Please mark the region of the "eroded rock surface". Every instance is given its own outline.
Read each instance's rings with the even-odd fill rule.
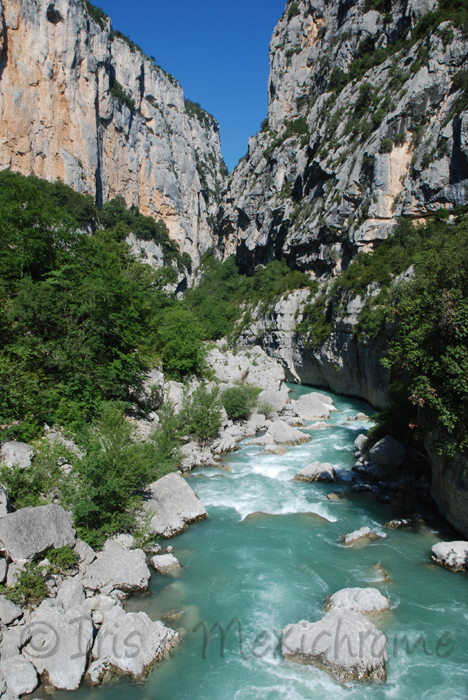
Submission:
[[[60,548],[66,545],[75,546],[75,531],[72,526],[70,517],[63,508],[54,504],[42,506],[25,508],[0,518],[0,549],[14,561],[31,561],[37,559],[50,548]]]
[[[150,525],[153,534],[165,537],[172,537],[184,531],[189,524],[208,518],[206,510],[201,502],[183,477],[173,472],[163,477],[149,486],[145,493],[145,510],[152,514]]]

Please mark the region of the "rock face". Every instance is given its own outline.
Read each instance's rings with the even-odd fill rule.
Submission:
[[[303,468],[294,478],[295,480],[307,482],[323,481],[330,482],[336,481],[336,475],[334,467],[331,463],[321,463],[316,461]]]
[[[390,601],[375,588],[347,588],[339,591],[329,597],[325,605],[326,610],[340,609],[353,610],[362,614],[377,612],[381,612],[390,608]]]
[[[69,515],[59,505],[51,505],[25,508],[0,518],[0,550],[8,555],[12,560],[17,562],[34,560],[51,548],[60,548],[66,545],[75,545],[75,533]]]
[[[186,481],[179,474],[173,473],[163,477],[149,486],[145,493],[145,510],[153,514],[150,525],[153,534],[169,538],[181,533],[190,524],[207,518],[208,516],[203,505]]]
[[[11,441],[3,444],[0,450],[0,465],[9,467],[16,466],[23,468],[30,466],[32,457],[34,456],[35,452],[34,448],[26,443]]]
[[[89,675],[92,682],[98,682],[114,669],[140,679],[148,669],[159,659],[166,655],[179,641],[179,637],[176,632],[166,627],[160,621],[154,622],[143,612],[126,614],[121,607],[115,606],[105,616],[104,623],[99,631],[94,644],[92,654],[95,660],[89,670]]]
[[[464,62],[468,46],[464,34],[455,28],[448,42],[436,31],[405,52],[405,66],[398,82],[394,80],[393,56],[385,50],[432,9],[429,2],[402,3],[394,6],[390,23],[383,12],[366,11],[365,2],[316,4],[302,0],[288,4],[271,38],[268,119],[260,133],[250,139],[248,153],[230,176],[218,220],[219,244],[227,255],[234,252],[246,269],[282,256],[300,269],[313,271],[317,277],[340,271],[358,250],[372,250],[393,231],[398,215],[418,220],[433,215],[440,209],[465,202],[468,173],[464,132],[466,115],[451,120],[450,110],[457,96],[451,79]],[[347,80],[357,67],[355,60],[365,56],[370,68],[353,81]],[[428,53],[426,60],[417,62],[418,52],[426,40]],[[394,142],[387,150],[381,146],[384,138]],[[373,99],[365,92],[369,83],[375,92]]]
[[[156,65],[138,48],[113,29],[110,19],[104,15],[94,19],[80,0],[59,0],[52,4],[47,0],[5,0],[1,5],[2,66],[0,100],[0,167],[53,180],[60,179],[78,191],[94,196],[98,204],[122,195],[128,206],[138,206],[141,212],[164,220],[173,239],[197,261],[200,254],[213,244],[208,217],[213,212],[226,170],[221,158],[218,123],[210,115],[184,101],[184,93],[176,80]]]
[[[426,446],[430,457],[432,469],[432,495],[438,506],[441,513],[446,517],[450,524],[464,536],[468,538],[468,454],[459,452],[450,458],[436,453],[428,442]]]
[[[305,664],[314,664],[327,670],[342,681],[386,680],[386,665],[387,657],[385,636],[366,618],[360,613],[349,610],[333,610],[325,615],[323,619],[315,623],[302,621],[295,625],[289,625],[284,629],[282,643],[282,652],[285,659]]]
[[[436,544],[432,548],[432,555],[431,557],[434,562],[444,567],[456,572],[468,570],[468,542],[462,541],[456,541],[452,542],[444,542]]]
[[[371,460],[379,466],[390,468],[395,468],[400,466],[407,457],[408,454],[406,449],[397,440],[390,436],[386,436],[373,446],[369,453]]]
[[[285,379],[285,375],[283,367],[272,359],[258,345],[254,347],[235,353],[228,350],[224,352],[216,348],[208,352],[206,359],[208,365],[214,372],[217,379],[223,384],[232,385],[241,383],[262,389],[269,392],[276,392],[280,390]],[[282,397],[287,392],[283,390]]]

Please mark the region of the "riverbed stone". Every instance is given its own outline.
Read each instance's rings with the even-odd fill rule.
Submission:
[[[318,460],[305,467],[293,478],[298,481],[310,482],[321,481],[331,482],[336,481],[336,475],[334,467],[331,463],[320,463]]]
[[[18,650],[4,659],[2,653],[2,659],[0,662],[0,673],[4,679],[11,698],[32,693],[39,684],[38,676],[35,668]]]
[[[281,412],[285,407],[289,399],[289,390],[287,387],[283,387],[280,391],[264,390],[259,395],[257,399],[258,405],[265,404],[271,406],[273,410],[277,412]]]
[[[374,445],[370,451],[369,454],[370,459],[376,464],[383,467],[392,468],[398,467],[404,462],[408,455],[406,448],[394,438],[391,436],[386,436]]]
[[[356,438],[354,442],[354,446],[357,451],[361,452],[363,447],[366,442],[368,438],[366,434],[361,434],[356,437]]]
[[[144,507],[147,513],[151,513],[152,517],[150,522],[151,534],[160,535],[167,538],[172,537],[182,532],[192,523],[208,518],[206,510],[201,502],[183,477],[174,472],[163,477],[149,486],[145,492],[145,502]]]
[[[289,661],[316,665],[327,670],[342,682],[351,681],[386,680],[386,665],[387,657],[385,637],[368,618],[358,612],[342,609],[329,611],[320,621],[313,623],[304,620],[286,627],[283,632],[282,649],[283,657]]]
[[[7,577],[8,566],[7,562],[5,558],[0,558],[0,584],[4,583]]]
[[[282,421],[276,421],[268,428],[267,435],[271,436],[276,444],[289,445],[297,445],[302,444],[311,440],[311,436],[308,435],[299,430],[288,425]]]
[[[150,572],[147,566],[145,553],[141,549],[127,550],[118,540],[108,540],[105,544],[102,552],[97,553],[96,558],[91,564],[86,567],[82,586],[89,590],[97,590],[109,593],[113,590],[120,590],[126,592],[134,592],[143,591],[147,589],[150,576]]]
[[[32,637],[30,642],[23,648],[23,654],[34,666],[39,674],[47,673],[51,683],[56,689],[73,690],[78,688],[85,673],[87,664],[87,655],[91,648],[93,639],[93,625],[89,609],[83,605],[66,610],[62,607],[52,607],[57,605],[55,601],[46,600],[32,613],[29,624]]]
[[[334,409],[333,404],[324,401],[329,398],[321,395],[314,392],[302,395],[299,399],[291,402],[291,406],[297,414],[306,420],[312,420],[329,419],[330,411]]]
[[[34,449],[31,445],[22,442],[10,441],[3,444],[0,450],[0,465],[3,466],[10,467],[17,466],[24,469],[31,465],[31,461],[35,453]]]
[[[7,555],[14,561],[31,561],[37,559],[50,548],[60,548],[67,545],[74,546],[75,542],[75,531],[72,526],[71,518],[65,510],[59,505],[52,504],[43,506],[25,508],[0,518],[0,551]]]
[[[18,619],[22,617],[23,613],[22,609],[9,600],[3,595],[0,595],[0,622],[5,625],[10,625],[13,621]]]
[[[152,567],[159,573],[165,575],[171,575],[176,574],[181,572],[182,568],[177,558],[173,554],[169,553],[152,557],[150,561]]]
[[[273,454],[278,456],[282,456],[288,452],[287,448],[281,445],[266,445],[265,448],[260,454]]]
[[[90,564],[94,561],[96,557],[96,553],[94,551],[87,543],[80,539],[77,539],[75,544],[74,551],[78,558],[79,563],[86,565]]]
[[[457,572],[468,570],[468,541],[453,541],[451,542],[442,542],[437,544],[432,547],[432,553],[431,557],[433,561],[439,565],[452,571]]]
[[[213,451],[217,454],[222,455],[239,449],[236,441],[235,437],[229,434],[224,433],[222,437],[214,444]]]
[[[102,680],[115,669],[140,680],[156,661],[168,654],[173,647],[180,641],[178,634],[159,621],[154,622],[144,612],[134,613],[127,613],[121,608],[116,606],[107,612],[103,623],[97,635],[92,651],[92,655],[95,660],[89,668],[89,675],[91,682],[96,683]]]
[[[359,529],[343,536],[341,539],[343,544],[347,546],[351,546],[358,542],[371,541],[382,537],[377,533],[366,526]]]
[[[85,600],[85,593],[83,585],[81,582],[71,578],[66,580],[61,584],[56,597],[57,602],[61,603],[65,610],[82,605]]]
[[[362,614],[380,612],[388,610],[390,606],[390,602],[378,589],[369,587],[365,588],[354,587],[356,588],[346,588],[338,591],[329,597],[325,604],[325,610],[342,609],[353,610]]]

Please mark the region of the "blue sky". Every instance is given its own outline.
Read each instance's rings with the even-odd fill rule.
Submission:
[[[268,45],[275,25],[285,8],[286,0],[171,0],[164,2],[157,0],[94,0],[93,4],[100,6],[111,17],[114,28],[120,30],[141,46],[147,55],[153,55],[157,63],[177,78],[184,90],[186,97],[197,102],[220,122],[223,154],[230,171],[247,151],[249,137],[259,130],[261,121],[267,115]]]

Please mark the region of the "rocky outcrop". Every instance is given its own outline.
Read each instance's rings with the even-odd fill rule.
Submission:
[[[114,590],[129,592],[146,591],[150,576],[150,572],[146,564],[146,558],[144,552],[140,549],[128,551],[116,540],[108,540],[105,544],[103,551],[97,554],[95,560],[86,567],[83,584],[86,589],[103,592],[108,594]]]
[[[165,575],[173,575],[179,573],[182,569],[182,568],[178,560],[174,555],[170,554],[161,554],[151,558],[150,562],[153,568],[159,573]]]
[[[151,515],[150,527],[152,534],[170,538],[184,531],[189,524],[208,518],[207,513],[203,505],[189,485],[180,474],[172,473],[163,477],[149,486],[145,493],[145,512]]]
[[[418,27],[418,41],[409,41],[419,20],[431,10],[431,2],[393,2],[391,17],[383,11],[367,10],[364,0],[354,3],[312,3],[302,0],[288,4],[270,40],[269,114],[260,133],[250,139],[248,153],[230,176],[218,218],[219,246],[225,256],[235,253],[243,268],[253,270],[257,264],[281,257],[297,268],[311,271],[317,278],[338,273],[358,251],[371,251],[393,231],[398,215],[418,221],[435,215],[440,208],[450,209],[465,202],[468,177],[465,131],[467,116],[456,107],[457,90],[452,77],[464,64],[468,51],[468,43],[463,32],[446,23],[430,32]],[[405,35],[408,42],[403,55],[392,52],[392,45]]]
[[[379,466],[386,468],[398,468],[405,460],[408,456],[408,452],[404,446],[391,436],[386,436],[375,444],[369,452],[369,456],[372,461]]]
[[[272,442],[271,444],[284,445],[297,445],[302,444],[311,440],[310,436],[293,427],[282,421],[275,421],[268,429],[265,437],[271,438]],[[251,444],[255,444],[253,440]]]
[[[269,357],[261,347],[255,345],[254,347],[234,353],[224,348],[220,349],[216,348],[207,353],[206,361],[220,383],[230,386],[241,383],[270,392],[277,392],[281,390],[285,377],[284,369],[279,363]],[[287,391],[283,389],[281,400]],[[272,401],[272,395],[268,394]]]
[[[325,669],[342,681],[386,680],[386,638],[368,619],[358,612],[340,609],[329,612],[320,621],[313,623],[302,621],[294,625],[289,625],[284,629],[282,643],[282,652],[285,659],[305,664],[313,664]]]
[[[13,562],[23,562],[37,559],[50,548],[60,548],[66,545],[75,546],[75,531],[72,526],[70,517],[61,506],[52,504],[44,506],[25,508],[0,518],[0,550],[4,555],[8,555]]]
[[[183,90],[175,79],[159,67],[121,33],[114,31],[110,19],[102,13],[90,12],[82,0],[42,0],[32,3],[27,0],[4,0],[1,4],[0,147],[0,167],[53,180],[59,179],[80,192],[92,195],[98,205],[121,195],[128,205],[138,207],[142,213],[165,221],[171,236],[194,260],[212,244],[209,218],[213,213],[226,170],[220,154],[219,128],[216,120],[195,105],[185,102]]]

